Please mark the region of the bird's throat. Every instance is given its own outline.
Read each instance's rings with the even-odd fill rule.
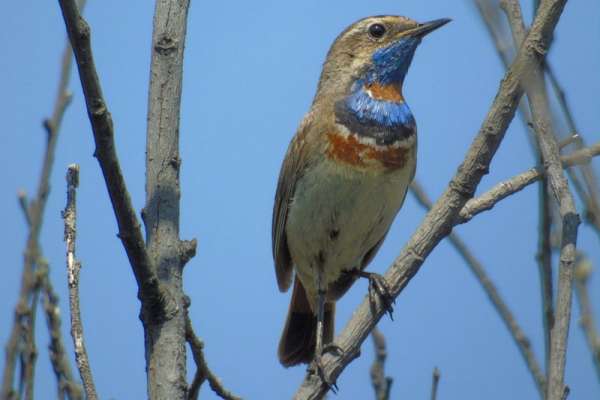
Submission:
[[[358,135],[374,138],[378,144],[383,145],[391,144],[415,134],[416,126],[414,118],[402,95],[401,86],[394,84],[382,84],[375,82],[356,82],[353,86],[351,94],[336,103],[335,112],[337,122],[343,124],[350,131]]]

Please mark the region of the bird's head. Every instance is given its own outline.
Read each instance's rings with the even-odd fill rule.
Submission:
[[[346,93],[358,82],[379,87],[394,87],[400,90],[405,76],[412,60],[415,51],[424,36],[449,22],[451,19],[440,19],[424,23],[419,23],[404,16],[375,16],[365,18],[356,22],[343,31],[334,42],[327,56],[319,84],[319,91],[328,96]]]

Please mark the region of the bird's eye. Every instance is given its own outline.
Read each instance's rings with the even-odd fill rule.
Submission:
[[[384,25],[377,23],[373,24],[369,27],[369,34],[374,38],[380,38],[386,33],[386,29]]]

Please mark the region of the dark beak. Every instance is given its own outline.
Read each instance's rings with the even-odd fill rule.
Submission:
[[[409,36],[421,38],[451,21],[451,19],[447,18],[439,19],[420,24],[417,27],[410,31]]]

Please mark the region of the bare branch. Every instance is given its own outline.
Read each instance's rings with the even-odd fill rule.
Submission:
[[[592,167],[588,165],[582,165],[581,169],[583,180],[588,190],[585,190],[579,178],[574,171],[568,174],[573,183],[578,195],[585,206],[585,220],[600,236],[600,189],[598,183],[598,179]],[[572,139],[577,149],[585,148],[585,143],[583,137],[577,127],[564,91],[561,86],[548,60],[544,61],[543,66],[554,92],[564,116],[571,134],[568,139]]]
[[[493,306],[499,314],[516,344],[535,382],[539,392],[543,395],[545,388],[545,378],[542,370],[532,350],[530,342],[507,305],[500,295],[496,287],[491,280],[480,261],[474,256],[460,237],[460,236],[453,232],[449,236],[449,240],[453,246],[458,252],[477,279],[485,291]],[[432,203],[419,183],[416,179],[411,185],[411,190],[419,204],[427,210],[431,209]]]
[[[82,390],[80,386],[74,379],[64,345],[62,336],[60,310],[58,304],[58,297],[54,290],[48,275],[48,265],[44,262],[39,262],[40,281],[43,303],[50,339],[49,349],[50,353],[50,359],[57,382],[58,398],[63,399],[65,394],[72,400],[82,400]]]
[[[551,229],[550,206],[546,180],[543,175],[540,182],[540,212],[539,217],[540,231],[537,257],[539,268],[544,328],[546,363],[549,353],[550,337],[550,328],[553,321],[552,284],[551,251],[549,238]],[[474,0],[477,6],[503,64],[507,68],[511,58],[512,47],[508,38],[511,34],[501,29],[502,21],[499,8],[489,0]],[[524,123],[526,134],[535,157],[540,159],[539,149],[530,129],[531,116],[522,99],[519,108],[519,114]],[[500,5],[506,11],[512,6],[501,0]],[[517,28],[521,35],[525,35],[525,28],[520,24]],[[538,384],[538,389],[542,388]]]
[[[425,259],[437,244],[449,233],[465,203],[471,198],[481,179],[488,169],[492,158],[498,148],[506,130],[515,113],[519,101],[523,93],[520,84],[521,80],[532,67],[539,64],[547,48],[551,34],[555,27],[564,6],[566,0],[548,0],[541,5],[525,44],[503,80],[494,101],[482,126],[457,173],[402,252],[384,275],[394,297],[398,296],[418,271]],[[342,355],[326,354],[322,359],[325,375],[334,381],[346,366],[358,353],[361,345],[386,310],[381,302],[373,303],[367,297],[354,313],[350,321],[334,342],[343,349]],[[326,392],[327,388],[318,376],[312,374],[307,376],[295,395],[295,399],[318,399]]]
[[[558,145],[550,116],[550,110],[541,66],[535,65],[521,83],[526,90],[539,147],[547,172],[549,186],[558,204],[562,223],[562,236],[559,271],[558,289],[555,320],[551,328],[551,335],[546,398],[550,400],[560,400],[564,392],[564,371],[566,360],[567,337],[569,332],[573,276],[573,268],[575,263],[577,234],[580,220],[576,210],[573,197],[569,189],[567,179],[563,174]],[[514,0],[502,0],[512,29],[515,44],[526,46],[524,25],[519,3]],[[545,6],[542,2],[539,10]]]
[[[581,255],[575,267],[575,287],[577,296],[579,301],[580,311],[580,325],[586,337],[589,348],[591,353],[597,376],[600,382],[600,336],[597,330],[588,290],[588,283],[589,277],[592,271],[592,265],[590,260]]]
[[[439,382],[441,375],[439,369],[435,367],[432,374],[432,381],[431,396],[431,400],[436,400],[437,398],[437,394],[439,383]]]
[[[188,400],[197,400],[200,388],[204,381],[208,380],[211,389],[220,397],[227,400],[241,400],[241,398],[236,396],[226,389],[224,387],[219,378],[209,369],[203,353],[204,344],[195,334],[189,317],[186,311],[185,329],[186,339],[190,346],[194,360],[196,364],[197,368],[193,381],[188,390],[187,397]]]
[[[71,313],[71,333],[73,340],[76,360],[80,375],[83,382],[84,389],[88,400],[96,400],[97,396],[87,353],[84,342],[83,329],[80,312],[79,295],[79,276],[81,265],[75,256],[76,236],[76,189],[79,183],[79,165],[73,164],[68,167],[67,176],[67,203],[63,215],[65,232],[64,237],[67,249],[66,253],[69,293],[69,301]]]
[[[37,261],[36,278],[36,289],[42,292],[43,305],[50,337],[50,343],[49,347],[50,355],[50,359],[56,378],[57,384],[58,398],[63,399],[66,394],[70,400],[78,400],[82,399],[82,393],[80,385],[74,379],[71,370],[70,364],[65,351],[62,337],[60,311],[58,304],[58,297],[53,288],[49,276],[49,267],[47,262],[40,253],[40,255]],[[27,222],[30,223],[29,212],[26,196],[24,192],[19,192],[19,202]]]
[[[460,212],[457,223],[465,223],[481,212],[491,210],[498,202],[511,195],[514,194],[542,178],[544,171],[542,167],[535,167],[508,180],[499,183],[483,194],[468,201]],[[561,157],[562,167],[565,168],[589,162],[594,157],[600,155],[600,141],[592,146],[576,151],[569,155]]]
[[[142,214],[145,226],[148,253],[168,296],[166,318],[158,323],[153,320],[146,325],[146,355],[148,375],[148,393],[150,398],[184,399],[186,395],[186,361],[185,338],[182,334],[185,330],[185,319],[182,271],[185,264],[196,252],[196,241],[182,241],[179,237],[180,215],[180,186],[179,177],[181,162],[179,154],[179,130],[184,56],[189,0],[157,0],[154,11],[148,106],[146,153],[146,202]]]
[[[115,149],[113,122],[103,97],[92,54],[90,39],[90,27],[81,16],[75,0],[59,0],[62,13],[78,67],[81,83],[85,97],[86,105],[94,136],[96,148],[95,155],[101,167],[119,229],[118,235],[122,242],[133,270],[139,288],[138,296],[142,302],[142,318],[162,318],[164,313],[163,300],[160,285],[147,253],[140,226],[128,192]]]
[[[551,238],[552,234],[552,206],[550,194],[548,192],[548,184],[547,179],[544,174],[538,187],[539,203],[539,221],[538,250],[536,256],[538,263],[538,268],[540,279],[540,285],[541,293],[545,356],[546,368],[549,364],[550,348],[551,339],[550,336],[552,327],[554,323],[553,291],[552,252]]]
[[[14,372],[24,330],[31,330],[32,319],[28,320],[28,316],[32,316],[32,310],[38,303],[30,303],[30,297],[34,296],[33,292],[35,284],[34,277],[35,264],[39,256],[39,236],[42,224],[44,212],[49,191],[49,181],[52,171],[59,130],[65,111],[71,99],[71,95],[67,90],[70,77],[71,59],[71,50],[68,44],[64,48],[61,64],[60,80],[51,118],[43,122],[47,133],[47,141],[42,164],[38,186],[35,198],[28,205],[24,193],[19,193],[19,201],[29,226],[29,230],[26,247],[24,254],[24,262],[18,303],[15,307],[13,327],[6,348],[6,359],[0,392],[0,398],[8,400],[13,392]]]
[[[372,385],[374,389],[376,400],[389,400],[393,378],[385,376],[385,361],[387,357],[387,353],[385,337],[376,326],[371,333],[373,341],[375,353],[375,358],[371,367],[370,373]]]

